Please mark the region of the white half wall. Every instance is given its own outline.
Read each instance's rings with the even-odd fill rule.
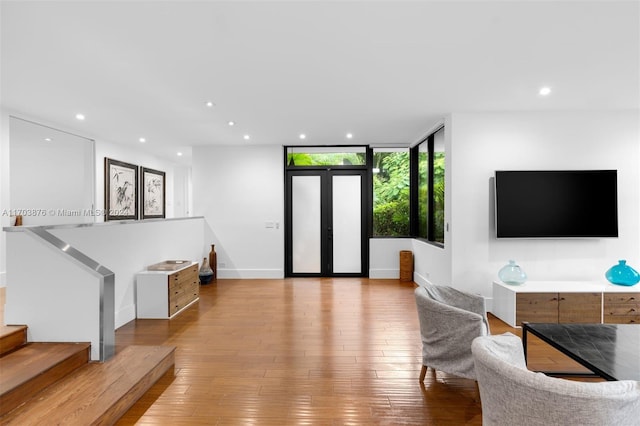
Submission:
[[[99,360],[100,324],[100,280],[89,271],[72,262],[64,253],[27,232],[7,232],[7,244],[9,249],[7,261],[9,278],[6,293],[7,301],[5,314],[6,324],[14,324],[27,325],[28,342],[91,342],[91,360]]]
[[[283,147],[275,146],[221,146],[193,147],[193,165],[192,163],[194,215],[203,216],[210,227],[204,241],[216,245],[219,278],[280,278],[284,276],[284,192]]]
[[[119,223],[106,223],[88,227],[56,228],[48,231],[115,273],[115,328],[119,327],[136,318],[135,295],[135,275],[150,265],[166,260],[187,260],[200,262],[209,253],[209,247],[204,243],[205,225],[203,218],[190,218],[186,219],[134,221]],[[28,265],[8,265],[9,268],[28,268]],[[21,277],[16,283],[24,282],[25,277]],[[6,303],[11,304],[9,296]]]
[[[491,282],[497,278],[497,271],[510,259],[516,260],[526,272],[530,280],[540,281],[551,280],[601,280],[606,270],[620,259],[626,259],[631,266],[640,269],[640,139],[638,111],[604,112],[480,113],[454,113],[450,121],[451,148],[447,155],[451,157],[451,178],[447,183],[447,195],[451,200],[450,242],[452,251],[451,266],[451,286],[490,297],[492,292]],[[619,238],[603,239],[543,240],[498,240],[494,237],[492,175],[499,169],[505,170],[516,169],[618,169]]]

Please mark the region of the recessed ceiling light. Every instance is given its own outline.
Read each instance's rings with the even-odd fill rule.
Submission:
[[[346,136],[347,139],[351,139],[353,138],[353,134],[351,133],[347,133]]]
[[[44,139],[46,142],[51,142],[52,140],[53,139],[48,137]]]
[[[182,156],[183,155],[182,152],[177,152],[177,156]]]
[[[139,140],[140,143],[145,143],[146,141],[147,140],[143,137],[140,137]]]
[[[84,114],[79,113],[75,115],[75,117],[77,120],[81,120],[81,121],[85,119],[85,118]]]
[[[244,140],[248,140],[250,139],[250,135],[246,134],[243,136]]]
[[[204,104],[208,107],[213,107],[215,105],[212,101],[208,101]]]
[[[550,94],[551,92],[551,88],[546,86],[541,88],[540,87],[539,94],[542,96],[546,96]]]
[[[303,133],[299,135],[299,138],[302,139],[306,139],[306,134]]]
[[[230,126],[234,126],[235,124],[235,122],[233,121],[228,121],[227,125],[228,124]]]

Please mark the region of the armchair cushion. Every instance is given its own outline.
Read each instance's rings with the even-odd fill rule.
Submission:
[[[630,381],[604,382],[580,382],[551,377],[530,371],[525,367],[524,354],[520,338],[510,333],[500,335],[479,337],[473,341],[472,350],[475,362],[475,368],[480,392],[484,425],[504,425],[508,424],[529,425],[635,425],[640,424],[640,382]]]

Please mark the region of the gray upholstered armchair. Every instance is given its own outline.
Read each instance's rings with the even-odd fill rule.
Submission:
[[[474,340],[472,348],[482,407],[483,425],[564,425],[584,426],[589,425],[640,425],[640,382],[632,381],[600,382],[579,382],[552,377],[530,371],[526,367],[521,339],[509,332],[501,335],[480,337]]]
[[[474,364],[471,349],[471,344],[474,338],[489,334],[489,327],[486,315],[484,297],[463,292],[451,287],[428,285],[415,289],[415,297],[420,326],[422,345],[422,369],[420,375],[420,382],[424,380],[428,367],[466,378],[475,379]]]

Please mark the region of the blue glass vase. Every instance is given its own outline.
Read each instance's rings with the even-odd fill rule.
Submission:
[[[626,265],[626,260],[619,260],[618,264],[613,266],[605,272],[605,276],[607,280],[613,284],[627,286],[631,286],[637,284],[640,280],[640,274],[630,266]]]
[[[526,274],[514,260],[509,260],[509,263],[500,269],[498,273],[500,280],[506,284],[515,285],[520,285],[526,282],[527,278]]]

